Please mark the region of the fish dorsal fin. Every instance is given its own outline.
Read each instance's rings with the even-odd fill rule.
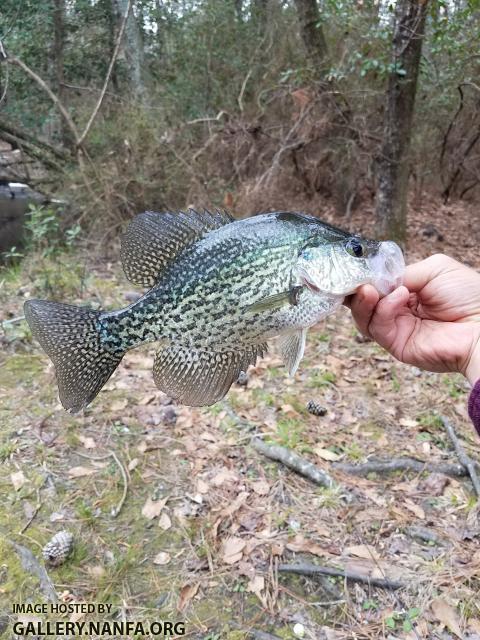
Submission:
[[[301,329],[301,330],[281,336],[278,340],[278,344],[281,356],[288,370],[290,376],[294,376],[303,357],[306,339],[307,329]]]
[[[189,406],[209,406],[221,400],[226,394],[241,372],[246,370],[250,364],[255,364],[258,355],[262,355],[267,349],[266,345],[256,345],[237,351],[216,352],[204,349],[196,349],[179,345],[172,344],[158,350],[155,359],[153,370],[155,383],[162,391],[180,403]]]
[[[155,285],[166,266],[174,260],[180,252],[201,238],[208,232],[230,223],[234,220],[228,213],[221,211],[210,212],[206,210],[199,212],[190,209],[186,212],[168,212],[161,213],[150,211],[137,215],[128,226],[122,239],[121,250],[121,260],[126,277],[135,284],[150,288]]]

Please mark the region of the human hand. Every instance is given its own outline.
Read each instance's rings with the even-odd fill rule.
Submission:
[[[346,302],[350,307],[359,330],[364,334],[371,337],[400,361],[431,371],[442,372],[461,372],[473,385],[480,376],[480,274],[445,255],[437,254],[422,261],[407,266],[404,278],[404,286],[399,287],[381,300],[377,291],[370,285],[363,286]]]

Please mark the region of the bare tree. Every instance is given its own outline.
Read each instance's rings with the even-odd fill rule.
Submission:
[[[392,46],[392,64],[387,87],[383,140],[377,167],[378,188],[376,206],[376,213],[380,237],[388,237],[403,243],[406,236],[407,198],[409,171],[409,152],[419,66],[425,29],[428,0],[398,0],[396,4],[394,32]]]
[[[321,18],[316,0],[295,0],[295,4],[299,19],[301,36],[305,46],[308,58],[320,77],[322,77],[327,69],[328,55],[328,49],[321,22]]]

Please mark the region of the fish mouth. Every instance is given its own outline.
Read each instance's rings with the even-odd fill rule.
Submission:
[[[382,297],[387,295],[403,283],[403,279],[405,268],[405,262],[403,254],[399,246],[395,243],[391,241],[380,242],[378,251],[370,260],[370,266],[374,275],[371,281]]]

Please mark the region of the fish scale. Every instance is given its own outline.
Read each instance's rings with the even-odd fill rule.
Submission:
[[[122,241],[121,255],[125,273],[135,284],[152,287],[137,301],[124,309],[109,312],[93,311],[41,300],[29,300],[25,305],[25,314],[33,334],[54,362],[61,401],[67,410],[78,411],[90,403],[118,365],[126,351],[148,342],[159,342],[153,370],[156,385],[179,402],[191,405],[210,405],[222,398],[241,372],[265,352],[269,339],[278,338],[280,353],[289,371],[293,375],[303,355],[307,329],[334,311],[358,285],[370,282],[384,288],[398,285],[403,267],[403,258],[397,245],[360,239],[304,214],[277,212],[235,221],[223,212],[147,212],[136,217],[129,226]]]

